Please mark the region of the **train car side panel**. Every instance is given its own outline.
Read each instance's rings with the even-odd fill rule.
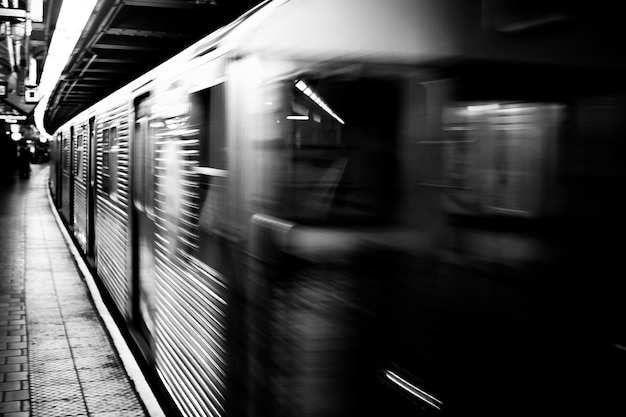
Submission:
[[[229,377],[227,339],[230,268],[230,240],[224,232],[225,203],[228,190],[228,162],[225,151],[228,147],[227,134],[225,130],[227,82],[222,79],[224,71],[222,58],[218,58],[194,72],[186,71],[186,80],[166,79],[154,86],[155,102],[167,105],[151,107],[149,135],[154,155],[154,212],[156,227],[154,250],[156,279],[154,292],[156,306],[155,327],[156,364],[161,378],[177,404],[185,414],[192,416],[225,415],[227,389]]]
[[[129,264],[128,254],[129,240],[128,232],[129,228],[128,211],[128,148],[129,150],[128,137],[127,103],[122,103],[103,111],[97,122],[96,130],[97,140],[97,179],[96,226],[97,267],[100,278],[106,287],[115,303],[117,309],[125,315],[130,315],[130,280],[128,276]]]
[[[86,143],[86,132],[82,124],[76,122],[75,127],[75,142],[73,150],[74,164],[74,208],[73,213],[74,235],[83,253],[86,253],[87,221],[87,197],[86,174],[86,163],[87,153],[85,145]]]

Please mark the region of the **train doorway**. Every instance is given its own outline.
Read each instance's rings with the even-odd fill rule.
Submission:
[[[87,188],[87,211],[86,215],[87,219],[87,240],[86,253],[89,260],[93,266],[96,254],[95,250],[95,227],[96,205],[96,148],[95,125],[95,117],[90,117],[88,124],[88,140],[87,147],[88,151]]]
[[[136,99],[135,104],[135,118],[131,157],[132,175],[132,202],[131,207],[132,225],[132,256],[133,320],[142,340],[146,342],[144,353],[151,361],[154,329],[155,294],[154,239],[155,233],[153,203],[153,166],[154,156],[152,140],[149,134],[149,120],[146,103],[148,99],[148,94]]]
[[[73,129],[71,129],[70,134],[60,134],[61,150],[60,158],[61,162],[60,172],[61,184],[60,189],[61,195],[60,205],[62,216],[71,231],[73,228],[73,174],[72,172],[73,168],[72,147],[74,143],[73,140]]]
[[[70,138],[68,154],[69,162],[69,188],[68,217],[67,219],[70,229],[73,229],[75,221],[74,216],[74,201],[75,167],[75,161],[74,150],[76,147],[76,139],[74,127],[72,126],[70,129]]]
[[[54,165],[56,181],[55,194],[56,192],[55,201],[57,209],[62,209],[62,200],[63,202],[62,188],[63,178],[62,180],[63,171],[62,167],[63,161],[63,151],[64,153],[63,144],[64,144],[61,133],[59,133],[56,138],[55,142],[54,157]]]

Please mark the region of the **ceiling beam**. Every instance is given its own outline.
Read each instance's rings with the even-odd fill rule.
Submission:
[[[108,74],[126,74],[127,72],[127,68],[119,67],[121,68],[104,69],[100,69],[94,68],[85,70],[84,72],[85,74],[89,73],[92,75],[103,74],[103,77],[96,77],[99,79],[111,80],[111,78],[106,76]],[[71,80],[74,78],[68,78],[66,79]]]
[[[107,58],[97,57],[94,61],[94,63],[105,64],[120,64],[124,65],[131,64],[138,64],[142,62],[141,60],[124,59],[118,58]],[[87,71],[91,70],[88,67],[86,71]]]
[[[70,78],[66,78],[67,81],[71,82],[76,80],[80,83],[81,82],[90,82],[97,81],[108,82],[112,79],[110,77],[106,77],[102,76],[104,77],[90,77]]]
[[[181,39],[186,37],[183,33],[173,33],[164,31],[148,30],[133,29],[119,28],[108,28],[103,34],[110,35],[114,35],[138,37],[163,38]]]
[[[182,9],[194,10],[195,9],[206,9],[207,6],[219,6],[215,0],[203,0],[197,3],[176,1],[168,0],[125,0],[124,5],[132,6],[145,7],[159,8]]]
[[[130,45],[116,44],[108,44],[98,43],[91,46],[91,49],[115,50],[134,51],[153,51],[162,50],[162,48],[157,45],[149,46]]]
[[[99,89],[106,88],[109,86],[105,84],[97,84],[86,82],[81,81],[77,81],[75,84],[75,86],[80,86],[86,88],[95,88]]]
[[[69,111],[76,111],[80,112],[82,110],[76,108],[77,105],[81,105],[88,106],[92,104],[92,96],[86,98],[80,97],[75,97],[70,95],[65,97],[62,102],[59,106],[62,109],[74,102],[74,105],[70,107]]]

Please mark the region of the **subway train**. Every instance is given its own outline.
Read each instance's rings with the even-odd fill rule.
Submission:
[[[586,412],[596,415],[625,415],[626,350],[623,249],[626,226],[623,208],[626,177],[624,61],[609,30],[598,30],[571,6],[556,1],[530,16],[518,3],[472,1],[276,0],[265,2],[72,118],[56,131],[51,142],[50,193],[79,250],[91,266],[120,328],[124,330],[152,383],[173,415],[200,416],[504,415]]]

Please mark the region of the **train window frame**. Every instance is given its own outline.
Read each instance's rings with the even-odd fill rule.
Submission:
[[[61,162],[61,166],[62,172],[67,173],[69,176],[71,166],[70,161],[71,153],[69,137],[68,135],[63,135],[63,133],[60,137],[61,143],[61,155],[62,159]]]
[[[561,134],[561,125],[566,107],[559,102],[514,100],[476,100],[472,101],[450,101],[442,111],[443,138],[441,142],[443,163],[442,182],[446,185],[445,208],[448,213],[470,216],[505,216],[511,218],[537,218],[551,214],[552,205],[549,201],[554,180],[550,167],[556,165],[554,153]],[[467,146],[466,150],[460,150],[458,145]]]
[[[119,146],[117,130],[117,126],[113,126],[109,128],[109,142],[110,146],[109,153],[109,175],[110,181],[109,196],[113,199],[117,199],[118,195],[118,183],[119,179],[118,170],[118,160]],[[110,157],[112,153],[113,157]]]
[[[108,129],[102,128],[102,151],[103,155],[102,160],[102,190],[104,194],[109,195],[109,185],[110,181],[109,176],[109,161],[110,157],[109,152],[109,133]]]
[[[63,136],[62,132],[59,132],[56,137],[55,150],[55,158],[56,168],[59,175],[61,175],[63,167]]]
[[[281,209],[281,216],[301,223],[315,225],[382,225],[392,223],[399,198],[397,187],[399,147],[402,124],[401,114],[404,104],[403,89],[407,74],[370,71],[365,71],[357,77],[340,74],[308,72],[286,80],[282,116],[287,123],[282,123],[287,151],[291,154],[290,163],[284,177],[283,200],[287,202]],[[348,102],[357,103],[363,108],[373,95],[368,88],[357,88],[358,83],[368,84],[385,92],[381,86],[390,87],[387,96],[390,100],[381,107],[384,119],[376,120],[379,125],[389,126],[390,132],[383,135],[359,125],[365,118],[361,117],[355,127],[361,130],[358,135],[352,132],[346,137],[346,130],[352,122],[345,114],[351,114],[352,121],[358,113],[351,109],[356,107]],[[335,123],[340,132],[315,133],[307,140],[300,127],[306,125],[323,125],[325,119]],[[334,103],[325,96],[334,89],[327,88],[332,85],[341,86],[363,95],[361,100],[350,99],[335,93]],[[374,157],[378,161],[376,169],[365,175],[363,168]],[[302,172],[313,173],[308,182],[298,178]],[[297,169],[298,161],[306,163],[309,159],[308,167]],[[380,157],[371,149],[380,149],[384,156]],[[354,138],[364,136],[369,143]],[[317,90],[323,83],[327,91]],[[343,109],[336,107],[344,99]],[[387,201],[383,206],[375,201]]]
[[[117,126],[112,125],[106,128],[103,128],[102,133],[103,152],[102,191],[110,198],[114,200],[118,198],[118,176],[117,174],[119,145],[117,131]]]
[[[147,113],[136,119],[134,125],[134,167],[133,175],[134,179],[133,194],[133,204],[141,211],[145,211],[150,218],[154,218],[154,185],[156,149],[156,133],[155,126],[159,126],[160,118]]]
[[[159,117],[153,115],[151,100],[152,92],[148,91],[136,97],[133,101],[134,112],[133,121],[133,139],[132,156],[133,160],[132,169],[133,184],[132,191],[132,199],[136,209],[147,214],[149,218],[154,218],[154,189],[156,137],[155,125],[158,125]]]
[[[144,203],[145,209],[149,217],[154,217],[154,191],[155,161],[156,142],[155,135],[155,123],[158,123],[158,118],[153,116],[148,118],[146,135],[147,134],[146,140],[144,144],[144,163],[145,165],[143,182],[145,191],[144,192]]]
[[[194,171],[198,174],[199,187],[197,228],[198,238],[198,259],[215,271],[221,274],[225,273],[228,267],[227,262],[221,254],[222,248],[221,242],[224,236],[224,230],[227,220],[227,209],[229,169],[229,148],[226,100],[226,82],[221,78],[218,82],[205,88],[191,93],[191,123],[199,126],[199,132],[198,163]]]
[[[79,182],[85,183],[83,176],[84,172],[85,143],[85,135],[81,132],[76,135],[76,144],[77,142],[76,151],[75,175]]]

